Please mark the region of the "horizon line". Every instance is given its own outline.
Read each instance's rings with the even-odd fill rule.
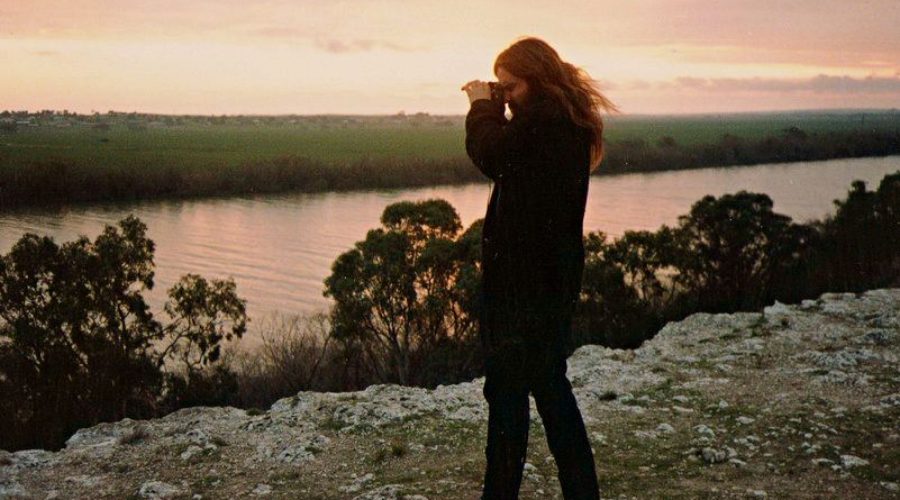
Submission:
[[[438,117],[465,117],[467,113],[458,114],[434,113],[423,111],[407,112],[403,109],[394,113],[314,113],[309,114],[293,113],[258,114],[252,113],[211,113],[207,114],[193,113],[167,113],[143,111],[122,111],[109,109],[105,112],[96,111],[86,112],[75,112],[64,109],[41,109],[32,111],[27,109],[2,109],[0,114],[38,114],[49,111],[59,115],[66,111],[69,115],[82,116],[102,116],[111,114],[124,115],[132,114],[141,115],[177,117],[291,117],[382,117],[415,116],[422,115]],[[675,113],[604,113],[606,118],[625,117],[662,117],[685,116],[736,115],[752,115],[794,113],[838,112],[842,113],[863,112],[900,112],[900,108],[894,107],[838,107],[834,108],[795,108],[762,110],[720,111],[711,111]]]

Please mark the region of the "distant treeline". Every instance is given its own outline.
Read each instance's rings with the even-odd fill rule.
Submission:
[[[168,165],[149,167],[129,167],[128,159],[123,156],[121,166],[94,166],[84,161],[71,161],[58,155],[46,160],[30,160],[25,164],[0,168],[0,210],[21,207],[103,201],[130,201],[150,199],[243,195],[284,192],[311,192],[401,188],[486,181],[462,154],[441,159],[420,159],[413,156],[328,161],[293,155],[251,160],[232,165],[219,162],[183,167]],[[641,139],[626,139],[608,144],[607,155],[597,173],[601,175],[720,166],[731,166],[900,154],[900,131],[872,130],[850,130],[808,133],[794,126],[775,134],[752,140],[726,133],[715,143],[681,144],[668,135],[651,143]]]
[[[229,196],[289,192],[319,192],[378,189],[476,182],[484,179],[467,159],[439,160],[400,159],[392,160],[361,160],[354,162],[327,162],[299,156],[285,156],[236,165],[197,166],[189,168],[165,167],[154,169],[105,168],[95,169],[58,160],[34,163],[24,168],[0,170],[0,209],[73,203]]]
[[[444,200],[393,203],[382,213],[381,224],[335,260],[324,290],[336,302],[326,317],[288,318],[265,325],[262,348],[245,356],[222,356],[222,342],[245,333],[246,313],[233,281],[210,281],[188,274],[169,290],[165,323],[154,318],[142,294],[153,287],[153,242],[146,237],[146,226],[132,216],[107,229],[92,242],[85,237],[60,245],[47,238],[27,233],[0,261],[0,448],[10,450],[35,447],[59,448],[74,430],[106,420],[156,417],[178,408],[200,405],[229,405],[264,409],[277,399],[305,390],[356,390],[375,383],[397,383],[430,387],[467,380],[482,373],[477,325],[480,303],[481,219],[464,229],[454,208]],[[900,284],[900,171],[884,177],[874,192],[855,181],[845,200],[837,202],[835,215],[803,225],[773,211],[768,195],[744,192],[700,199],[673,227],[663,226],[657,231],[630,231],[610,242],[603,233],[585,234],[586,259],[571,348],[588,343],[625,348],[637,347],[666,323],[699,311],[720,312],[756,310],[777,300],[791,303],[827,292],[854,292]],[[775,326],[761,321],[754,333],[762,336]],[[121,437],[123,445],[143,437],[138,434]]]
[[[900,132],[881,132],[857,130],[815,133],[807,133],[797,127],[784,128],[779,135],[770,135],[758,140],[749,140],[730,134],[724,134],[716,144],[679,145],[671,136],[662,136],[652,145],[643,140],[627,140],[611,145],[601,169],[607,173],[619,173],[682,169],[715,166],[733,166],[860,157],[881,156],[900,154]]]
[[[463,117],[455,115],[434,115],[423,112],[407,114],[401,111],[392,115],[344,115],[336,114],[302,115],[295,114],[281,115],[256,115],[250,114],[224,115],[173,115],[149,113],[109,111],[105,113],[94,112],[89,114],[82,114],[65,110],[42,110],[31,112],[24,110],[0,110],[0,131],[14,132],[22,128],[40,126],[72,126],[85,125],[108,129],[111,127],[122,126],[137,130],[155,126],[176,127],[197,125],[210,126],[254,126],[261,125],[288,126],[300,124],[350,126],[390,123],[417,122],[430,122],[448,126],[461,122]]]

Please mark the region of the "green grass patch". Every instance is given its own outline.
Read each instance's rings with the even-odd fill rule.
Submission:
[[[212,126],[210,117],[178,118],[173,125],[157,128],[135,127],[119,118],[100,116],[91,120],[108,122],[108,128],[96,129],[89,126],[57,127],[19,127],[16,132],[0,134],[0,208],[74,202],[222,196],[291,191],[306,192],[394,188],[485,181],[466,156],[462,116],[433,120],[393,120],[389,117],[326,117],[317,119],[265,117],[257,122],[236,119]],[[600,173],[620,173],[718,166],[895,154],[900,114],[886,110],[861,113],[776,113],[667,117],[613,117],[608,120],[605,138],[610,146]]]
[[[339,431],[349,426],[346,423],[330,415],[320,423],[320,427],[324,430],[331,431]]]
[[[399,459],[407,455],[410,450],[407,442],[403,438],[396,436],[389,440],[384,444],[377,447],[371,458],[371,462],[376,465],[380,465],[389,460]]]

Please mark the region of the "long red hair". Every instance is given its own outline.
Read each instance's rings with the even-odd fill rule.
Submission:
[[[618,108],[601,93],[597,84],[585,70],[562,60],[554,48],[541,39],[534,37],[525,37],[519,39],[499,54],[494,62],[494,74],[500,66],[510,73],[527,81],[529,94],[534,93],[543,94],[562,106],[575,124],[590,129],[592,134],[590,171],[594,171],[599,165],[604,154],[603,135],[604,126],[600,111],[617,112]]]

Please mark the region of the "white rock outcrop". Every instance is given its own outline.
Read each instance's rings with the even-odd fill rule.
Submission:
[[[732,381],[731,372],[736,367],[770,363],[765,373],[811,387],[867,387],[877,380],[889,388],[869,399],[860,392],[857,407],[876,414],[894,410],[900,403],[900,371],[897,366],[900,338],[900,288],[853,294],[824,294],[817,300],[805,300],[799,305],[773,304],[761,313],[697,314],[665,326],[655,337],[633,352],[586,345],[570,356],[568,374],[587,424],[602,421],[604,411],[641,415],[653,408],[668,413],[675,427],[664,418],[628,434],[639,440],[665,443],[680,436],[691,440],[693,448],[681,452],[711,467],[745,467],[782,435],[798,435],[807,440],[796,453],[815,466],[855,469],[870,463],[854,454],[835,452],[829,459],[819,455],[830,448],[823,442],[837,431],[824,423],[813,426],[806,420],[766,431],[760,438],[745,431],[765,417],[765,408],[758,414],[734,414],[728,419],[744,434],[730,437],[728,430],[705,419],[712,412],[732,411],[723,397]],[[269,466],[312,464],[343,435],[366,429],[377,429],[415,419],[434,418],[462,424],[484,425],[488,411],[482,395],[483,378],[432,390],[380,384],[352,394],[302,392],[276,402],[268,411],[257,414],[234,408],[188,408],[151,421],[122,420],[77,431],[59,452],[28,450],[11,453],[0,451],[0,498],[47,498],[68,490],[74,496],[115,496],[126,488],[130,495],[146,498],[164,498],[192,494],[191,486],[156,474],[161,471],[191,467],[199,462],[214,464],[216,481],[229,481],[231,471],[250,471],[251,478],[235,495],[278,495],[278,486],[261,473]],[[373,476],[363,474],[343,486],[345,493],[358,498],[423,498],[397,484],[377,484]],[[766,407],[790,401],[790,392],[771,386]],[[608,447],[605,433],[591,432],[593,445],[599,449]],[[823,417],[848,411],[844,402],[817,413]],[[694,399],[698,392],[716,394],[701,407]],[[529,470],[530,479],[543,481],[547,471]],[[150,468],[142,457],[148,454],[163,457]],[[694,418],[694,426],[677,424],[675,418]],[[885,481],[880,491],[896,491],[895,483]],[[217,464],[215,458],[227,453],[231,461]],[[751,490],[751,496],[766,497],[764,490]],[[139,473],[117,474],[110,467]],[[652,391],[666,385],[667,393]]]

